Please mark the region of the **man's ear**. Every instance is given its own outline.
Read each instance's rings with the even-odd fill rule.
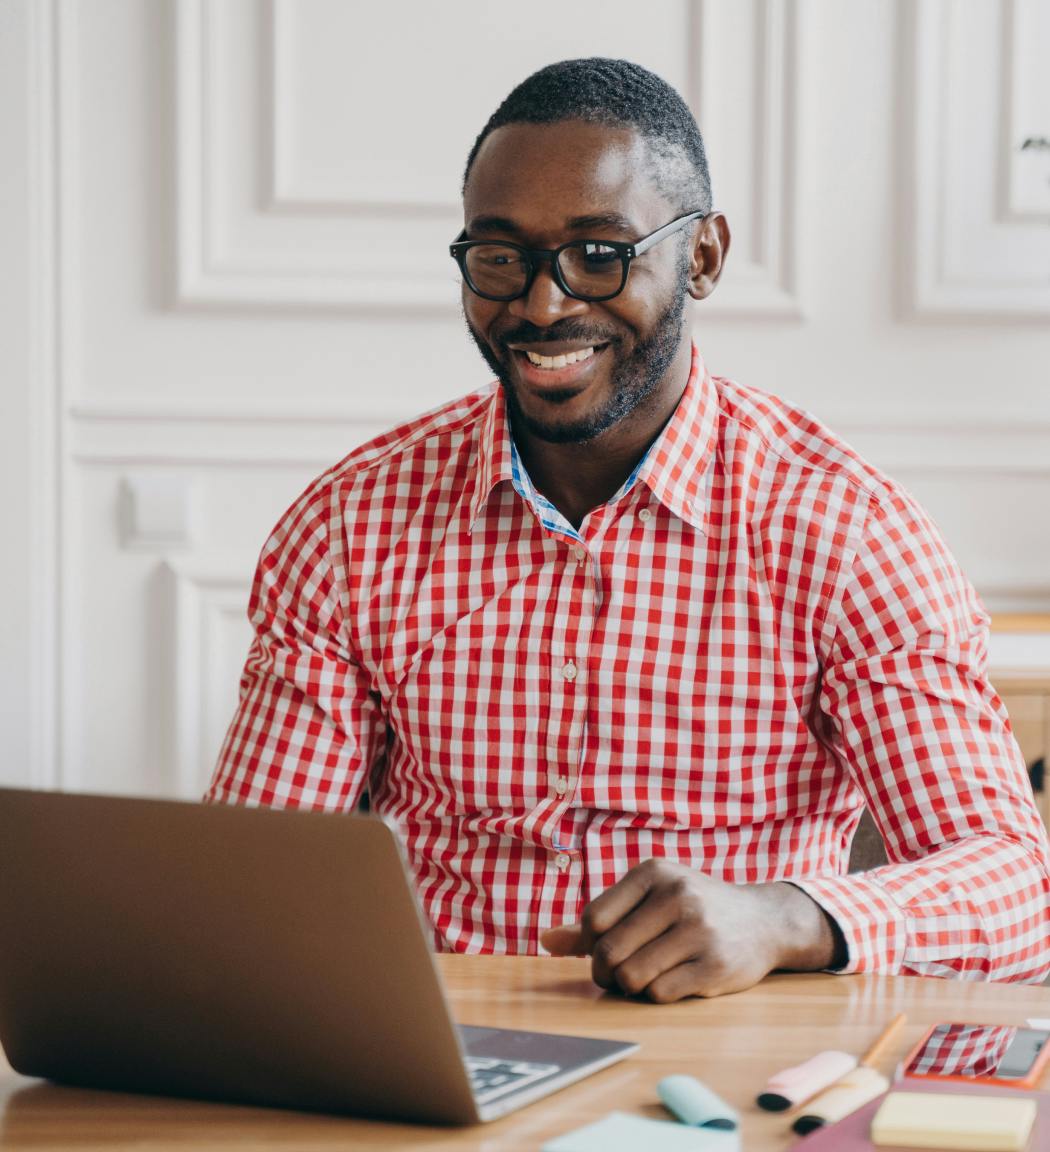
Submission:
[[[731,238],[728,222],[723,213],[716,211],[706,216],[700,223],[695,235],[690,265],[689,293],[696,300],[704,299],[712,293],[721,275],[730,246]]]

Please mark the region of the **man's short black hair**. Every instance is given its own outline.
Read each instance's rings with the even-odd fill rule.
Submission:
[[[563,61],[542,68],[517,85],[496,109],[476,139],[467,160],[463,182],[464,190],[477,154],[488,135],[497,128],[512,123],[550,124],[574,119],[613,126],[635,128],[647,141],[650,154],[650,174],[657,188],[682,212],[711,210],[711,185],[703,140],[695,119],[684,100],[670,85],[649,70],[623,59],[588,58]]]

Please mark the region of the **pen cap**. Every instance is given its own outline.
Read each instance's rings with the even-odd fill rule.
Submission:
[[[661,1080],[657,1087],[661,1101],[679,1120],[690,1126],[716,1129],[731,1130],[737,1127],[739,1120],[738,1113],[709,1088],[691,1076],[683,1075],[672,1075]]]

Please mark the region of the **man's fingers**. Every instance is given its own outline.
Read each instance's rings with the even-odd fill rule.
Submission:
[[[677,922],[678,914],[674,901],[659,893],[650,893],[647,898],[614,926],[596,940],[591,949],[593,978],[600,987],[609,988],[621,985],[618,974],[622,966],[661,938]]]
[[[606,934],[619,923],[646,898],[658,878],[658,862],[653,859],[633,868],[615,884],[603,892],[584,909],[582,924],[586,951],[591,953],[598,938]]]
[[[704,988],[702,978],[702,962],[697,960],[688,960],[665,971],[651,982],[645,989],[645,996],[654,1003],[672,1003],[690,996],[718,994]]]
[[[658,979],[697,959],[697,940],[694,932],[680,925],[672,925],[665,931],[636,950],[614,968],[611,974],[613,981],[625,994],[636,995],[646,992]]]
[[[587,955],[583,940],[583,933],[582,926],[578,923],[560,925],[551,927],[541,934],[540,941],[543,948],[554,956],[582,956]]]

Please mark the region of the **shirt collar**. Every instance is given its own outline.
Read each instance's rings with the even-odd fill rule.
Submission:
[[[708,475],[714,458],[718,431],[718,402],[714,385],[698,350],[694,344],[689,380],[675,412],[650,448],[638,472],[638,482],[646,485],[665,507],[700,531],[706,531],[706,499]],[[513,484],[513,453],[509,422],[503,388],[496,384],[481,426],[477,477],[471,500],[469,521],[471,530],[495,486],[504,481]]]
[[[503,389],[497,382],[480,427],[479,459],[475,486],[470,505],[469,526],[471,531],[493,488],[503,481],[513,484],[512,444]]]
[[[690,377],[676,410],[652,446],[639,473],[639,482],[645,483],[665,507],[700,531],[706,533],[708,483],[718,441],[719,413],[717,392],[697,347],[693,345]]]

